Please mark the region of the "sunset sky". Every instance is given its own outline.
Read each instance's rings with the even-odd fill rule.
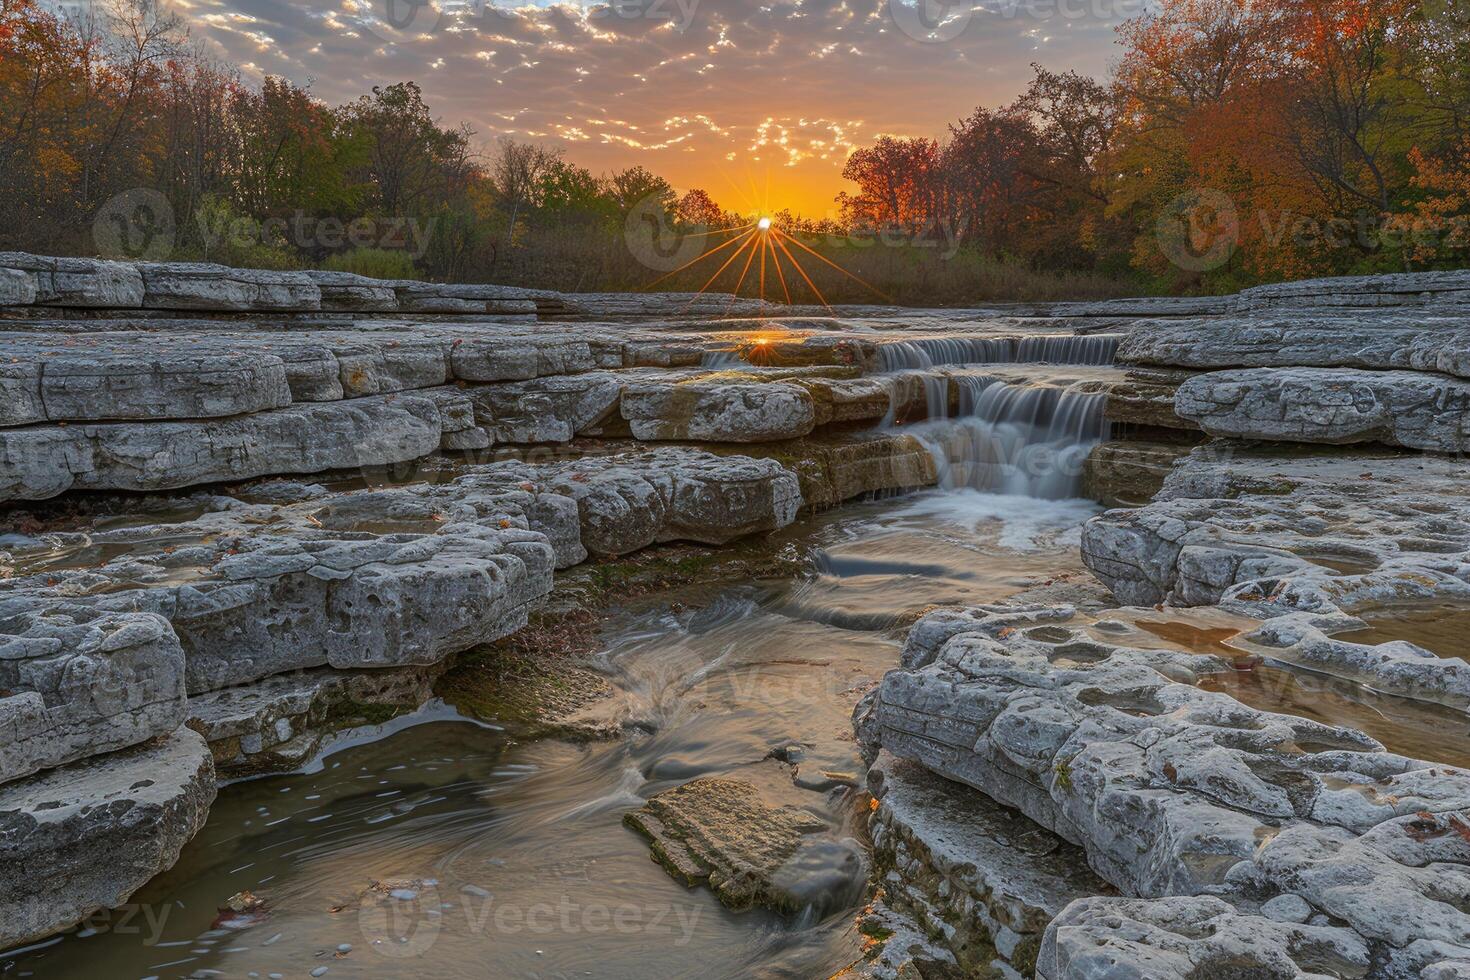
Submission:
[[[171,0],[192,23],[192,35],[254,76],[284,75],[333,105],[395,80],[416,80],[445,123],[468,122],[484,145],[503,134],[559,146],[569,160],[602,172],[639,163],[671,180],[680,191],[701,186],[726,207],[744,212],[787,207],[813,217],[829,214],[847,154],[881,135],[940,136],[948,123],[983,105],[1007,102],[1027,84],[1030,62],[1100,74],[1115,55],[1112,26],[1134,13],[1141,0],[978,0],[920,20],[904,0],[626,0],[614,6],[562,4],[511,7],[472,0],[438,0],[438,6],[415,8],[397,0],[317,0],[313,6],[287,0]],[[917,40],[937,19],[944,41]]]

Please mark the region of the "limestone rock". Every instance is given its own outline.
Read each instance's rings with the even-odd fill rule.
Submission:
[[[647,453],[585,459],[558,467],[542,478],[546,488],[574,498],[580,511],[583,544],[592,554],[622,555],[658,542],[689,540],[718,545],[756,532],[777,530],[792,523],[803,503],[797,477],[774,460],[757,460],[741,456],[721,457],[695,450],[665,449]]]
[[[157,490],[276,474],[311,473],[400,462],[423,456],[439,448],[442,423],[434,403],[423,398],[386,396],[333,403],[295,405],[228,419],[197,421],[89,423],[0,429],[0,500],[44,499],[72,489]]]
[[[1308,368],[1278,368],[1218,372],[1197,377],[1181,386],[1175,403],[1178,415],[1197,422],[1209,434],[1241,438],[1329,444],[1379,443],[1444,453],[1460,453],[1470,449],[1470,382],[1417,372]]]
[[[54,610],[24,613],[0,619],[0,731],[0,784],[94,754],[128,747],[174,730],[184,720],[184,654],[168,623],[155,615]]]
[[[1035,974],[1041,980],[1190,980],[1207,977],[1243,976],[1257,977],[1364,976],[1373,964],[1366,944],[1349,929],[1293,924],[1241,913],[1220,898],[1202,897],[1159,899],[1089,898],[1073,903],[1053,922],[1047,933]]]
[[[0,267],[0,306],[14,305],[21,306],[30,305],[36,302],[38,294],[38,283],[35,274],[25,270]]]
[[[246,353],[239,351],[199,352],[191,344],[167,337],[141,346],[136,336],[101,334],[83,339],[34,337],[28,334],[0,333],[0,343],[11,362],[0,367],[0,390],[7,396],[0,408],[0,425],[12,426],[42,422],[176,418],[187,419],[237,415],[284,407],[292,402],[285,364],[268,352]]]
[[[1310,279],[1258,286],[1242,291],[1236,299],[1235,308],[1241,310],[1256,310],[1277,307],[1396,307],[1404,306],[1457,307],[1470,302],[1470,275],[1464,270],[1410,273],[1391,273],[1365,276]]]
[[[1107,383],[1103,388],[1107,394],[1105,417],[1112,423],[1169,429],[1198,430],[1198,424],[1177,414],[1175,404],[1179,387],[1192,376],[1189,372],[1164,370],[1139,370],[1130,370],[1121,378]]]
[[[624,822],[651,840],[652,857],[688,887],[705,883],[725,905],[738,910],[761,906],[792,913],[800,912],[809,903],[798,876],[793,873],[804,847],[812,845],[810,837],[827,829],[825,823],[797,806],[766,806],[755,786],[738,779],[703,777],[652,798],[641,809],[625,814]]]
[[[1213,604],[1249,583],[1264,583],[1255,591],[1276,592],[1281,612],[1328,606],[1351,612],[1361,608],[1470,596],[1459,571],[1470,552],[1469,508],[1464,499],[1460,464],[1452,460],[1382,452],[1347,455],[1287,454],[1221,442],[1198,448],[1174,467],[1155,501],[1137,511],[1104,513],[1083,528],[1083,560],[1125,605],[1150,605],[1165,601],[1183,605]]]
[[[356,670],[316,669],[269,677],[255,683],[192,696],[188,703],[189,726],[207,739],[217,772],[228,775],[245,775],[298,767],[314,756],[325,734],[334,729],[380,719],[397,712],[417,709],[429,699],[441,665]]]
[[[317,310],[321,305],[321,294],[316,284],[305,273],[231,268],[211,263],[145,263],[136,265],[144,285],[143,306],[151,309],[227,311]]]
[[[35,278],[36,289],[34,302],[41,305],[83,308],[137,308],[143,306],[144,290],[142,278],[134,264],[75,258],[52,258],[12,252],[0,252],[0,267],[31,273]]]
[[[1178,459],[1188,454],[1192,447],[1188,444],[1127,440],[1100,443],[1089,452],[1084,469],[1083,495],[1100,502],[1106,507],[1134,507],[1146,504],[1157,494]]]
[[[568,442],[616,413],[622,385],[611,372],[590,372],[576,375],[550,377],[511,384],[502,384],[466,389],[464,393],[474,406],[476,423],[497,443],[527,444]]]
[[[1311,317],[1271,315],[1243,318],[1144,323],[1134,330],[1120,348],[1119,359],[1125,363],[1203,369],[1271,367],[1332,367],[1380,370],[1425,370],[1470,378],[1470,333],[1459,319],[1426,315],[1409,316],[1368,315]]]
[[[817,422],[812,396],[800,385],[778,381],[738,383],[695,381],[679,384],[648,382],[630,384],[624,389],[620,413],[628,421],[635,439],[654,441],[683,440],[742,443],[770,441],[801,437],[811,432]]]
[[[320,304],[322,310],[361,312],[395,312],[399,310],[397,295],[392,283],[350,273],[318,270],[307,270],[304,274],[316,284],[320,293]]]
[[[932,450],[915,436],[890,432],[872,432],[833,437],[814,436],[791,443],[752,446],[746,451],[753,455],[767,455],[794,470],[800,480],[802,500],[809,507],[820,510],[866,494],[917,489],[934,486],[938,479],[937,464]]]
[[[12,580],[0,595],[0,616],[41,609],[155,613],[169,621],[184,650],[188,690],[195,694],[288,671],[327,665],[342,668],[432,664],[453,652],[500,637],[524,624],[527,603],[549,591],[554,559],[550,545],[539,533],[446,522],[436,534],[388,534],[373,536],[308,527],[292,534],[250,532],[206,537],[198,543],[152,553],[141,551],[94,569]]]
[[[933,937],[971,976],[1008,968],[1027,976],[1033,972],[1042,937],[1052,919],[1074,899],[1111,892],[1110,886],[1087,870],[1085,858],[1075,847],[970,787],[943,779],[916,764],[881,752],[868,773],[869,788],[877,804],[870,817],[869,830],[887,904],[914,921],[920,932]]]
[[[17,945],[65,930],[96,910],[119,906],[152,877],[174,865],[182,848],[202,826],[215,795],[214,772],[206,743],[197,733],[182,728],[157,742],[95,757],[0,787],[0,908],[0,948]]]
[[[1248,708],[1230,698],[1168,680],[1220,669],[1208,657],[1107,646],[1055,627],[1025,628],[1023,614],[979,616],[975,629],[952,636],[928,665],[889,672],[871,702],[860,709],[861,733],[869,742],[982,790],[1085,848],[1102,877],[1135,894],[1192,894],[1224,888],[1247,868],[1259,868],[1260,827],[1307,823],[1361,833],[1405,813],[1454,809],[1470,789],[1470,775],[1384,753],[1376,742],[1359,732]]]

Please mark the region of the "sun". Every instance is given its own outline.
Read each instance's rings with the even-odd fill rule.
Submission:
[[[786,304],[792,305],[791,286],[782,263],[783,258],[822,306],[831,308],[792,250],[806,254],[868,289],[881,298],[889,300],[882,292],[846,270],[777,226],[771,216],[765,214],[738,226],[701,232],[700,236],[723,236],[725,240],[708,248],[676,269],[666,272],[643,289],[652,289],[660,283],[722,252],[729,252],[724,260],[693,296],[703,295],[728,268],[742,260],[738,279],[730,293],[731,307],[748,277],[755,280],[758,298],[764,301],[767,295],[767,271],[769,266],[779,284]],[[685,306],[686,312],[695,300],[692,296]],[[756,274],[751,276],[753,265]]]

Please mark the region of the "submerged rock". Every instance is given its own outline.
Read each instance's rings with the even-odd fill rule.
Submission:
[[[795,914],[828,898],[812,887],[825,883],[842,891],[863,878],[861,862],[853,850],[831,839],[814,836],[828,829],[826,823],[799,807],[789,805],[772,808],[765,803],[755,785],[733,778],[703,777],[652,798],[641,809],[627,814],[623,821],[650,839],[653,858],[687,886],[706,884],[724,904],[738,910],[761,906]],[[820,866],[837,869],[835,880],[813,879]],[[804,853],[832,850],[804,861]]]
[[[18,945],[70,927],[95,911],[119,906],[150,878],[173,865],[183,847],[202,826],[215,795],[214,771],[204,738],[186,728],[153,743],[95,757],[0,787],[0,940],[0,948]]]

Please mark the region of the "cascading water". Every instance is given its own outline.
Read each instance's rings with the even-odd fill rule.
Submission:
[[[1011,384],[1000,378],[968,376],[953,379],[960,385],[959,414],[953,420],[932,421],[913,428],[912,432],[928,446],[938,466],[940,486],[946,489],[964,488],[1048,499],[1064,499],[1080,495],[1083,464],[1092,446],[1107,437],[1109,427],[1103,416],[1106,394],[1056,386]]]
[[[724,350],[705,350],[701,356],[700,367],[723,369],[748,366],[750,364],[737,349],[726,349]]]
[[[994,364],[1046,363],[1075,366],[1086,365],[1098,366],[1112,364],[1121,338],[1117,334],[1047,335],[1019,337],[934,337],[884,343],[877,350],[883,371],[929,370],[939,366]]]

